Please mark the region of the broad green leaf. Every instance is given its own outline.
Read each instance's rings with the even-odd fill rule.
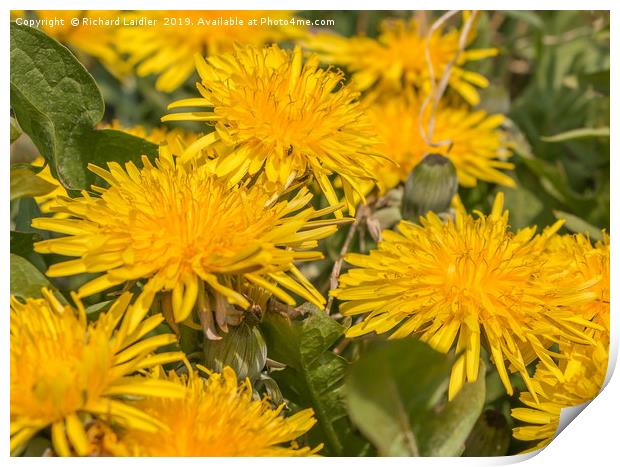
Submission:
[[[23,197],[33,197],[45,195],[53,191],[56,187],[56,186],[41,178],[28,168],[24,167],[12,167],[10,173],[10,201]]]
[[[32,298],[42,298],[41,289],[46,287],[52,290],[57,290],[49,281],[38,269],[25,259],[15,254],[10,254],[10,293],[21,299]],[[58,298],[65,301],[62,297],[58,293]]]
[[[49,455],[52,448],[50,440],[43,436],[36,436],[29,441],[23,448],[24,450],[22,456],[25,457],[41,457],[47,453]],[[13,456],[18,455],[18,452],[11,453]]]
[[[581,233],[589,235],[590,238],[594,240],[602,240],[601,230],[575,215],[570,213],[556,210],[552,211],[556,218],[565,220],[564,226],[569,230],[576,233]]]
[[[602,128],[580,128],[564,132],[551,136],[541,136],[541,139],[546,142],[563,142],[577,139],[592,138],[597,138],[604,137],[609,138],[610,134],[610,130],[607,126]]]
[[[109,161],[125,162],[130,160],[138,161],[141,155],[155,156],[158,147],[142,139],[114,130],[95,130],[94,127],[104,115],[104,102],[94,80],[68,49],[41,31],[11,23],[11,105],[21,128],[29,136],[50,165],[53,173],[66,188],[73,189],[87,189],[97,178],[87,170],[87,164],[92,163],[102,166]]]
[[[19,256],[26,257],[34,252],[33,244],[44,239],[40,234],[33,232],[23,232],[10,230],[10,252]]]
[[[409,338],[384,342],[361,356],[359,360],[352,364],[346,380],[346,396],[349,415],[365,436],[373,442],[381,456],[418,456],[424,453],[426,447],[419,444],[416,428],[429,422],[428,415],[436,400],[438,392],[447,385],[451,363],[449,358],[416,339]]]
[[[42,215],[38,205],[34,199],[29,197],[24,197],[13,202],[12,204],[16,209],[11,226],[12,231],[29,234],[34,233],[38,234],[41,238],[43,240],[50,238],[50,233],[46,231],[34,228],[31,224],[33,218],[38,217]]]
[[[499,399],[506,396],[506,391],[504,387],[498,372],[493,368],[487,375],[485,385],[486,392],[485,399],[485,404],[489,404],[494,402]]]
[[[318,421],[309,434],[309,442],[313,445],[323,442],[325,446],[321,453],[325,455],[359,455],[367,444],[353,433],[344,404],[343,393],[343,382],[348,362],[328,349],[344,334],[345,328],[319,310],[313,310],[301,321],[291,321],[286,317],[273,312],[266,314],[261,325],[267,344],[269,358],[287,365],[285,369],[269,373],[278,384],[284,396],[300,408],[312,408]]]
[[[16,120],[12,117],[10,119],[10,140],[11,144],[21,136],[22,132]]]
[[[415,434],[416,433],[419,449],[422,456],[438,457],[443,456],[456,456],[461,454],[465,446],[465,442],[481,413],[485,402],[485,364],[481,360],[480,364],[479,375],[476,381],[472,383],[466,383],[453,400],[416,416],[416,414],[412,415],[412,421]]]

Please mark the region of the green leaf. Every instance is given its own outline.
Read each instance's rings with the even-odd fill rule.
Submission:
[[[285,369],[269,373],[278,384],[284,396],[300,408],[312,407],[318,422],[309,433],[309,443],[315,445],[324,442],[326,447],[320,452],[324,455],[357,455],[368,445],[353,432],[346,410],[343,397],[343,385],[347,362],[328,349],[344,334],[345,328],[321,311],[312,310],[303,321],[292,321],[282,315],[272,312],[266,314],[261,325],[267,344],[269,358],[288,365]]]
[[[10,252],[19,256],[26,257],[34,252],[33,244],[44,239],[42,236],[36,232],[23,232],[11,230],[10,235]]]
[[[553,213],[556,218],[565,220],[564,226],[569,230],[575,233],[581,233],[589,235],[590,238],[594,240],[602,240],[601,230],[575,215],[570,213],[557,210],[554,210]]]
[[[506,391],[504,387],[498,372],[494,369],[487,374],[486,379],[485,385],[486,387],[485,404],[490,404],[494,402],[503,397],[507,397]]]
[[[465,446],[465,442],[482,411],[485,400],[485,363],[481,361],[477,381],[465,384],[461,390],[451,402],[447,402],[439,408],[435,408],[417,416],[413,416],[414,430],[416,434],[421,455],[434,457],[447,456],[456,456],[461,454]]]
[[[45,287],[55,291],[56,289],[42,273],[34,266],[24,258],[14,254],[10,254],[10,293],[21,299],[32,298],[42,298],[41,289]],[[64,302],[64,298],[57,294],[59,299]]]
[[[541,136],[541,140],[548,142],[563,142],[577,139],[594,138],[604,137],[609,138],[610,136],[610,131],[609,127],[603,127],[601,128],[580,128],[564,132],[551,136]]]
[[[10,140],[11,144],[19,138],[22,134],[22,132],[16,120],[12,117],[10,119]]]
[[[85,189],[97,180],[87,169],[87,164],[92,163],[102,166],[109,161],[125,162],[131,160],[137,162],[143,154],[154,157],[157,152],[157,146],[142,139],[114,130],[95,130],[94,127],[104,116],[104,103],[95,81],[68,49],[39,30],[11,23],[11,105],[22,130],[27,133],[50,165],[53,173],[67,189]]]
[[[12,167],[10,173],[10,201],[23,197],[33,197],[45,195],[53,191],[57,187],[41,178],[28,168],[22,167]]]
[[[361,356],[359,360],[352,364],[345,385],[348,412],[352,420],[366,436],[377,448],[380,455],[387,456],[417,456],[422,453],[413,424],[414,418],[423,416],[431,408],[439,390],[447,384],[451,362],[449,358],[416,339],[411,338],[384,342]]]
[[[41,457],[45,454],[51,451],[52,448],[50,440],[42,436],[36,436],[28,442],[24,449],[22,456],[25,457]],[[18,453],[14,453],[11,455],[15,455]]]

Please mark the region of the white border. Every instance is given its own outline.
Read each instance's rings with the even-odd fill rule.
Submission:
[[[537,466],[561,463],[565,465],[611,465],[610,459],[617,458],[617,416],[620,412],[620,382],[617,376],[611,379],[603,391],[581,414],[577,423],[571,423],[547,448],[535,456],[518,456],[499,458],[433,458],[408,459],[396,458],[387,459],[375,458],[296,459],[292,462],[308,464],[335,462],[340,465],[373,465],[388,462],[394,465],[474,465],[504,465],[527,460],[528,465]],[[611,1],[591,0],[584,2],[569,0],[560,2],[524,0],[503,2],[483,0],[469,1],[401,1],[387,0],[377,1],[363,0],[335,2],[331,0],[300,1],[264,0],[260,2],[247,0],[197,1],[130,0],[122,1],[89,0],[81,3],[81,8],[98,9],[168,9],[257,9],[361,10],[460,9],[516,9],[543,10],[564,9],[613,10]],[[2,44],[2,65],[4,70],[0,92],[5,113],[5,123],[0,126],[0,141],[4,141],[5,152],[0,168],[4,182],[0,186],[3,192],[0,218],[9,223],[9,164],[8,149],[9,133],[8,110],[10,104],[9,91],[9,33],[8,22],[10,9],[74,9],[77,2],[68,0],[45,1],[27,0],[18,1],[10,0],[1,5],[4,20],[0,26]],[[2,272],[0,277],[4,278],[0,301],[4,304],[2,317],[4,324],[0,344],[2,348],[0,393],[2,397],[0,432],[0,455],[5,459],[9,457],[9,385],[6,377],[9,373],[9,328],[8,321],[9,285],[9,228],[6,224],[0,231],[4,246],[0,251]],[[257,467],[290,464],[290,459],[213,459],[189,458],[172,462],[202,466],[206,463],[225,465],[250,464]],[[35,458],[9,458],[12,465],[31,465],[45,463],[51,465],[84,465],[85,459]],[[620,326],[617,307],[612,307],[612,343],[609,378],[617,359]],[[139,465],[140,459],[116,459],[94,458],[87,461],[95,465]],[[611,180],[620,180],[616,158],[620,152],[613,135],[611,141]],[[618,255],[612,246],[612,269],[611,274],[612,296],[616,298],[618,287]],[[614,33],[617,27],[616,14],[612,10],[612,83],[619,49]],[[618,103],[616,93],[612,91],[611,120],[611,134],[615,135]],[[618,184],[611,185],[611,206],[618,206]],[[618,218],[612,208],[611,233],[617,233],[620,227]],[[150,465],[169,465],[172,460],[163,458],[148,459]]]

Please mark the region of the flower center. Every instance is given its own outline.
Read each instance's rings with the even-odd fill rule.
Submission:
[[[41,317],[40,327],[35,325],[25,331],[23,337],[12,342],[11,381],[12,411],[36,419],[51,421],[60,419],[78,410],[90,401],[98,398],[106,386],[108,373],[111,366],[111,355],[107,338],[103,332],[93,328],[86,332],[74,316],[60,316],[52,314],[46,317]],[[51,332],[42,321],[54,321],[55,329]]]

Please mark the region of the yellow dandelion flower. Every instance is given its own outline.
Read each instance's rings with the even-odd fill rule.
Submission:
[[[568,290],[555,286],[554,280],[558,270],[547,266],[548,262],[543,253],[548,238],[562,225],[560,221],[540,235],[535,235],[535,228],[528,228],[513,234],[508,229],[508,212],[503,210],[503,196],[500,192],[497,197],[490,215],[475,218],[458,209],[454,221],[443,222],[434,212],[420,219],[421,226],[404,221],[398,226],[399,232],[385,231],[377,249],[368,255],[350,254],[345,259],[355,267],[340,277],[340,286],[332,295],[344,301],[339,308],[344,315],[368,314],[364,320],[348,329],[348,335],[352,337],[372,332],[385,333],[393,330],[391,338],[404,337],[414,333],[421,334],[421,339],[440,352],[448,352],[456,341],[456,352],[461,354],[453,366],[448,396],[452,399],[466,381],[474,382],[478,375],[481,340],[483,336],[506,390],[513,394],[505,360],[519,372],[530,388],[531,382],[519,344],[531,350],[553,373],[560,374],[551,357],[555,355],[543,342],[558,342],[561,338],[586,343],[592,341],[583,332],[583,326],[592,326],[589,322],[573,315],[569,306],[590,301],[594,295],[586,289],[592,284],[576,284]]]
[[[580,303],[573,307],[572,313],[594,324],[584,328],[584,332],[594,340],[603,342],[608,341],[610,326],[610,259],[609,236],[604,233],[602,241],[598,242],[593,246],[589,238],[581,234],[567,235],[552,235],[546,245],[546,258],[558,272],[555,277],[555,283],[566,289],[580,287],[592,295],[593,299],[585,303]],[[519,345],[526,364],[535,360],[536,356],[528,346]],[[544,346],[549,347],[553,341],[546,340]]]
[[[610,328],[610,237],[603,232],[603,240],[592,245],[591,240],[582,234],[555,236],[549,243],[548,249],[559,264],[559,267],[565,271],[564,279],[566,286],[570,287],[572,282],[589,282],[593,284],[587,289],[597,297],[590,302],[576,308],[575,312],[584,318],[601,326],[603,331],[590,330],[595,337],[609,332]]]
[[[292,52],[283,50],[276,46],[260,49],[249,47],[237,47],[233,53],[206,59],[197,56],[197,67],[201,80],[197,85],[202,97],[178,101],[171,104],[170,109],[189,106],[214,108],[203,112],[186,112],[166,115],[161,121],[186,120],[213,122],[215,131],[201,138],[185,152],[184,159],[191,158],[201,149],[216,143],[224,145],[215,169],[218,176],[227,176],[233,185],[248,175],[253,177],[262,170],[268,181],[286,187],[295,179],[310,175],[316,180],[332,206],[340,203],[328,176],[335,172],[342,178],[345,196],[350,212],[354,211],[354,193],[358,192],[362,198],[360,183],[374,180],[372,169],[379,157],[372,149],[375,143],[374,130],[358,99],[358,93],[342,85],[343,73],[319,68],[318,57],[313,56],[303,63],[301,49],[297,48]]]
[[[181,155],[187,147],[197,140],[199,136],[194,133],[185,131],[179,128],[170,129],[163,127],[159,127],[148,129],[140,125],[129,127],[122,126],[119,121],[115,120],[108,124],[99,125],[99,129],[115,129],[144,139],[154,144],[161,145],[166,145],[170,153],[176,156]],[[54,213],[54,207],[58,198],[68,196],[66,189],[61,184],[52,174],[49,166],[42,156],[38,156],[32,163],[33,167],[42,169],[36,174],[41,178],[57,187],[56,189],[45,195],[39,196],[34,198],[43,213],[53,213],[55,217],[64,218],[68,215],[59,213]]]
[[[299,32],[296,28],[273,25],[266,22],[253,25],[248,24],[255,19],[268,18],[275,21],[291,17],[293,13],[284,11],[226,11],[222,10],[210,11],[176,10],[172,11],[142,11],[126,14],[124,21],[138,21],[142,16],[158,22],[154,25],[128,26],[121,28],[115,38],[116,45],[121,52],[128,55],[128,63],[136,68],[138,76],[157,74],[156,88],[161,91],[172,92],[186,81],[194,70],[194,54],[214,55],[230,51],[235,43],[248,43],[259,46],[294,36]]]
[[[170,382],[132,375],[138,371],[181,359],[181,352],[152,353],[159,348],[177,341],[174,335],[168,334],[144,337],[164,320],[161,315],[155,315],[143,321],[131,331],[127,327],[135,311],[129,304],[132,294],[124,293],[107,312],[102,314],[96,322],[87,323],[85,311],[79,300],[74,296],[78,309],[62,304],[48,290],[43,290],[44,299],[29,299],[24,303],[11,296],[10,327],[10,362],[11,369],[10,392],[11,401],[10,444],[12,454],[19,452],[36,433],[50,426],[54,451],[60,455],[86,455],[89,451],[89,443],[84,426],[84,420],[91,417],[113,422],[121,426],[142,429],[151,432],[166,428],[159,421],[123,401],[123,396],[183,397],[183,388]]]
[[[40,20],[47,21],[57,18],[63,20],[63,24],[43,24],[41,28],[48,35],[78,51],[98,59],[112,73],[118,77],[123,76],[129,69],[117,52],[114,45],[114,32],[117,26],[107,22],[114,20],[119,16],[119,12],[114,10],[37,10],[36,14]],[[78,25],[72,25],[71,20],[76,18],[80,21]],[[100,20],[107,23],[102,25]]]
[[[401,20],[387,20],[382,23],[381,31],[377,39],[358,37],[345,38],[332,33],[323,33],[308,37],[305,46],[319,54],[322,60],[328,63],[343,66],[352,74],[352,83],[359,91],[400,91],[404,85],[411,86],[426,95],[431,89],[429,70],[425,55],[426,35],[416,19],[412,18],[407,21]],[[480,98],[476,88],[488,87],[488,80],[478,73],[464,69],[463,65],[469,62],[495,56],[498,52],[496,48],[466,50],[460,54],[450,73],[449,86],[461,95],[470,105],[479,104]],[[440,28],[431,35],[428,43],[435,79],[439,79],[448,64],[454,59],[459,47],[459,37],[461,33],[457,28],[447,31]],[[469,44],[476,37],[473,32],[468,39]]]
[[[490,115],[481,110],[472,111],[464,107],[451,107],[441,104],[436,111],[432,141],[439,145],[431,147],[423,138],[420,127],[420,114],[422,101],[408,94],[400,97],[393,97],[373,103],[370,107],[370,115],[381,142],[377,149],[381,153],[393,160],[395,164],[379,164],[376,170],[380,190],[384,192],[405,181],[413,169],[427,154],[437,153],[448,157],[455,165],[460,185],[470,187],[475,186],[478,180],[514,187],[514,180],[501,171],[513,169],[513,164],[505,161],[510,155],[509,144],[505,135],[499,128],[505,118],[500,114]],[[423,121],[424,128],[428,128],[430,106]]]
[[[337,220],[316,220],[321,216],[332,213],[334,207],[317,211],[307,205],[313,196],[304,188],[289,200],[279,201],[259,186],[228,187],[226,181],[216,177],[203,165],[179,164],[168,154],[163,153],[154,165],[144,156],[142,170],[129,162],[124,167],[110,162],[108,171],[91,165],[90,169],[109,184],[109,188],[92,187],[100,196],[92,196],[85,191],[79,198],[60,200],[57,211],[69,214],[70,219],[37,218],[31,223],[34,227],[68,235],[36,243],[35,250],[40,253],[54,253],[78,258],[52,265],[47,273],[54,277],[85,273],[104,273],[81,287],[77,295],[85,297],[125,282],[143,279],[147,282],[137,302],[145,314],[158,291],[170,292],[175,321],[179,322],[189,317],[200,296],[202,311],[213,310],[221,321],[228,303],[247,309],[251,303],[239,290],[239,283],[246,281],[263,288],[292,306],[296,302],[285,289],[319,306],[324,305],[324,299],[295,266],[294,262],[321,259],[321,252],[308,251],[315,247],[318,240],[335,233]]]
[[[538,442],[529,451],[540,449],[549,444],[556,433],[560,419],[561,409],[582,404],[590,401],[598,394],[604,382],[608,363],[608,346],[602,342],[598,342],[594,345],[583,345],[565,344],[560,347],[560,351],[566,356],[559,362],[563,377],[561,381],[542,364],[538,365],[536,372],[532,381],[537,397],[531,392],[521,393],[520,400],[527,406],[522,408],[512,408],[511,413],[512,417],[526,424],[513,429],[513,436],[518,440]]]
[[[274,409],[267,399],[253,400],[251,383],[247,379],[239,385],[235,371],[226,366],[222,373],[211,373],[206,380],[200,377],[197,372],[180,376],[171,371],[167,376],[168,381],[187,385],[187,394],[185,399],[148,398],[136,403],[136,407],[169,426],[174,436],[161,432],[153,434],[137,429],[128,429],[120,438],[121,454],[127,453],[138,456],[189,456],[202,457],[209,456],[222,457],[245,456],[306,456],[314,454],[319,448],[298,447],[294,440],[308,431],[315,423],[312,409],[306,409],[288,417],[282,416],[283,405]]]

